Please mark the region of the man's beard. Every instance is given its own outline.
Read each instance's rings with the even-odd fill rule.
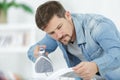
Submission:
[[[69,37],[69,40],[65,40],[64,42],[68,42],[64,45],[66,45],[71,42],[72,36],[68,35],[70,34],[65,34],[67,35],[63,35],[60,39],[59,37],[58,41],[64,44],[62,41],[62,39],[66,38],[64,37]]]

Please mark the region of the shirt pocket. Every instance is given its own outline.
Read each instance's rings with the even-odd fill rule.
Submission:
[[[97,48],[95,48],[97,49],[93,51],[89,51],[88,54],[91,60],[95,60],[94,59],[99,57],[103,55],[103,49],[99,47]]]

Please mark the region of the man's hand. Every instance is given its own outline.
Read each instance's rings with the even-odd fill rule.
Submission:
[[[98,67],[97,67],[96,63],[92,62],[81,62],[81,63],[77,65],[74,67],[73,68],[73,69],[75,72],[77,74],[82,78],[85,80],[91,80],[98,71]]]
[[[34,50],[34,57],[36,58],[40,55],[38,54],[40,50],[40,47],[45,48],[47,47],[44,45],[39,45],[41,46],[36,46]],[[46,55],[48,54],[47,52]]]

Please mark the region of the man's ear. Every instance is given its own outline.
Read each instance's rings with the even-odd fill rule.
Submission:
[[[71,20],[71,15],[69,11],[66,11],[65,13],[65,17],[67,20]]]

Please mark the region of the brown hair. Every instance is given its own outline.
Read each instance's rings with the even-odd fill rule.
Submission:
[[[62,5],[57,1],[49,1],[47,2],[46,2],[38,7],[36,13],[35,17],[36,23],[39,29],[40,29],[44,30],[49,22],[52,18],[55,14],[56,15],[60,18],[63,18],[61,17],[65,18],[65,13],[66,11]]]

